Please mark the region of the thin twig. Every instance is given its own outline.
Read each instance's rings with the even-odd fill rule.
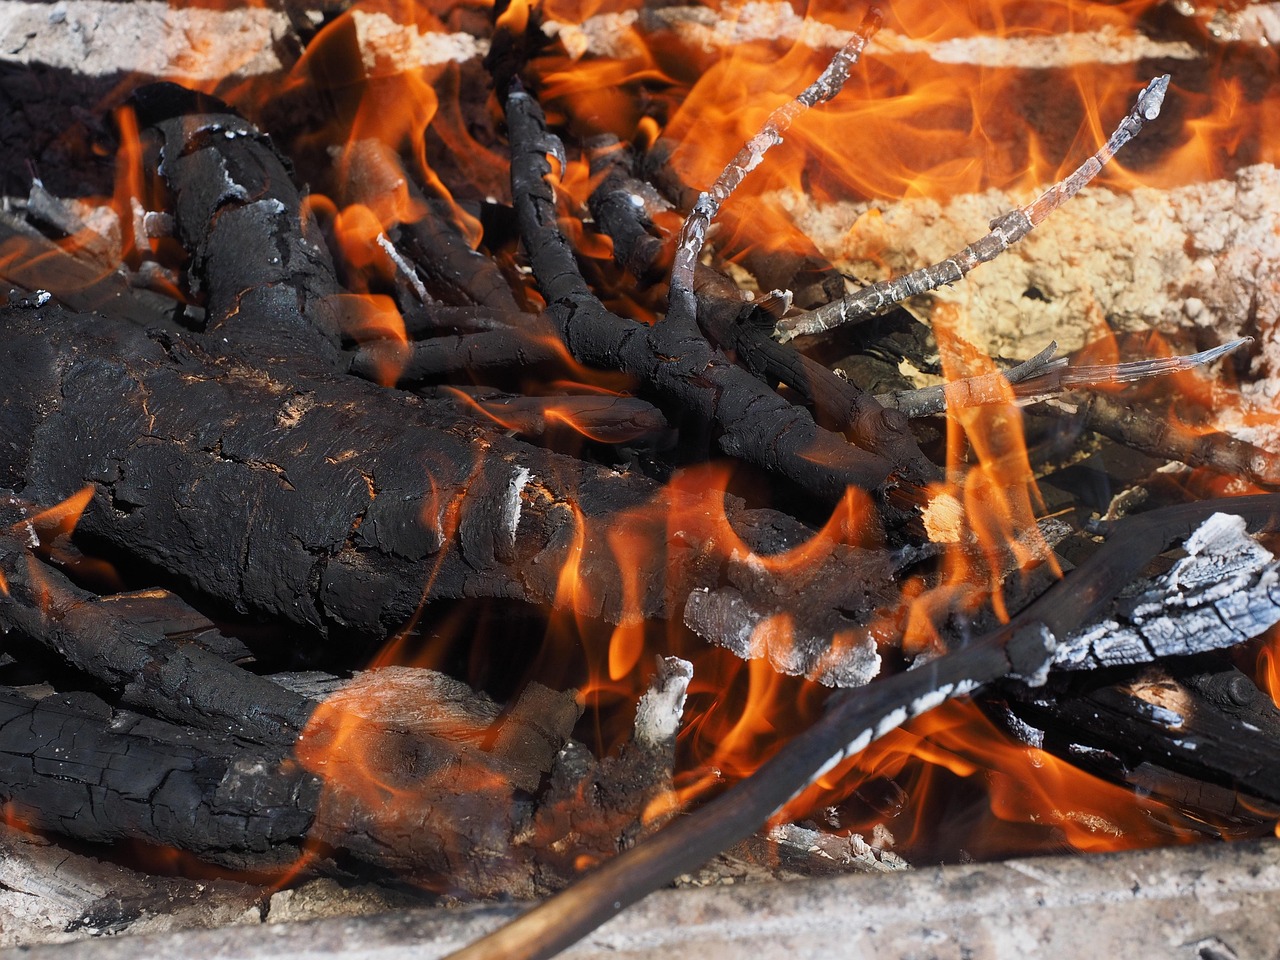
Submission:
[[[663,322],[691,330],[695,328],[696,304],[693,286],[694,272],[709,228],[720,208],[746,176],[761,163],[766,152],[782,141],[783,135],[799,115],[817,103],[828,101],[841,91],[869,39],[880,27],[882,20],[881,12],[873,6],[850,39],[833,58],[817,80],[794,98],[773,112],[763,126],[728,163],[709,190],[701,193],[681,230],[673,262],[667,316]]]
[[[897,410],[910,418],[939,415],[948,407],[969,407],[1004,402],[1009,399],[1011,385],[1043,372],[1046,367],[1057,361],[1052,360],[1058,344],[1054,341],[1033,357],[1006,371],[972,377],[934,386],[877,395],[876,400],[885,408]]]
[[[1056,344],[1008,371],[957,380],[946,384],[876,396],[884,407],[896,409],[911,418],[938,415],[949,407],[953,409],[1012,401],[1021,406],[1040,402],[1073,389],[1091,389],[1184,372],[1212,363],[1246,343],[1252,342],[1252,338],[1243,337],[1192,355],[1151,359],[1113,364],[1070,365],[1066,358],[1052,359]]]
[[[1065,179],[1055,184],[1029,204],[992,220],[988,234],[951,257],[903,276],[871,285],[854,294],[778,323],[775,334],[783,343],[797,336],[822,333],[839,325],[861,320],[909,297],[957,282],[979,264],[993,259],[1021,239],[1098,175],[1104,165],[1149,122],[1158,117],[1170,79],[1167,74],[1152,80],[1139,95],[1132,109],[1101,148]]]

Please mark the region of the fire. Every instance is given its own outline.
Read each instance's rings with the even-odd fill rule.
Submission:
[[[1015,850],[1052,849],[1059,841],[1080,852],[1097,852],[1192,841],[1195,837],[1180,814],[1155,800],[1136,797],[1131,790],[1097,778],[1044,751],[1018,743],[991,722],[971,700],[950,701],[884,737],[813,785],[790,809],[839,808],[843,828],[871,836],[877,824],[888,829],[900,850],[947,844],[946,835],[979,860]],[[891,804],[870,801],[880,789],[876,784],[888,784],[897,797]]]
[[[1002,0],[992,4],[899,3],[840,99],[806,113],[728,204],[713,241],[725,255],[810,248],[796,217],[813,205],[844,200],[935,202],[994,189],[1027,199],[1074,167],[1126,111],[1147,64],[1105,62],[1093,54],[1097,37],[1138,44],[1136,24],[1158,1]],[[514,257],[480,211],[511,201],[497,105],[466,66],[491,50],[475,18],[493,13],[482,3],[453,8],[404,0],[360,0],[325,24],[289,71],[284,96],[317,95],[336,105],[333,121],[294,136],[293,146],[320,174],[303,212],[324,228],[350,292],[341,298],[346,336],[377,349],[379,382],[395,384],[411,349],[397,296],[410,289],[420,305],[433,302],[421,279],[395,260],[393,236],[439,211],[473,249],[485,247],[510,268]],[[651,800],[651,819],[749,775],[818,713],[825,690],[776,672],[766,659],[744,662],[646,620],[644,588],[657,564],[752,562],[773,577],[799,576],[838,545],[877,548],[883,537],[870,496],[849,489],[810,540],[777,554],[757,556],[728,520],[724,501],[735,480],[722,464],[680,470],[658,495],[604,526],[575,503],[564,505],[571,525],[555,587],[556,607],[538,669],[554,672],[557,658],[586,661],[582,699],[598,708],[635,700],[655,653],[679,653],[695,661],[675,792]],[[772,110],[809,81],[862,15],[862,8],[816,0],[802,17],[784,3],[727,4],[714,11],[715,26],[645,8],[636,0],[517,0],[498,6],[497,27],[516,35],[536,28],[547,42],[523,71],[554,121],[581,140],[605,132],[639,148],[670,147],[669,173],[695,188],[705,187]],[[1021,830],[1053,828],[1076,850],[1115,849],[1185,837],[1160,807],[1004,737],[972,703],[940,707],[831,772],[787,809],[793,818],[844,803],[875,780],[893,781],[909,800],[891,828],[903,844],[917,844],[955,780],[982,785],[988,814],[964,844],[973,853],[1018,845]],[[950,624],[988,607],[1007,621],[1009,584],[1035,564],[1055,562],[1036,525],[1043,511],[1012,391],[1002,404],[949,412],[946,481],[929,493],[959,508],[939,542],[939,571],[904,579],[898,608],[877,613],[870,633],[908,658],[942,651]],[[1114,192],[1197,183],[1226,175],[1248,161],[1280,159],[1280,95],[1240,75],[1215,80],[1190,67],[1169,98],[1175,112],[1159,149],[1119,157],[1098,180]],[[370,809],[428,803],[433,785],[374,762],[395,754],[392,735],[361,715],[360,700],[381,695],[377,674],[346,687],[318,709],[297,753],[300,761]],[[162,254],[142,222],[156,191],[144,178],[144,147],[131,109],[116,113],[120,141],[111,205],[121,224],[123,261],[133,264]],[[542,418],[589,441],[603,439],[557,395],[629,389],[622,378],[582,368],[553,333],[541,329],[525,335],[556,348],[560,380],[536,384]],[[589,268],[609,276],[612,242],[581,222],[594,182],[584,154],[553,163],[561,223]],[[956,305],[941,304],[931,312],[947,380],[994,371],[992,361],[969,345],[977,321]],[[472,624],[449,623],[433,649],[415,648],[414,618],[374,662],[434,664]],[[1222,409],[1222,397],[1200,377],[1181,375],[1172,430],[1213,430],[1192,412]],[[615,571],[621,607],[607,629],[594,619],[603,601],[588,584],[593,564]],[[785,649],[792,643],[793,617],[776,611],[754,625],[751,647]],[[526,423],[500,404],[456,389],[456,400],[504,429],[525,432]],[[422,519],[449,544],[458,525],[460,506],[428,495]],[[93,493],[90,487],[31,522],[67,534]],[[1056,67],[1035,77],[990,55],[1015,43]],[[448,717],[431,735],[473,744],[489,732],[466,717]],[[642,292],[618,288],[608,295],[643,323],[658,317]],[[1280,703],[1280,648],[1274,638],[1259,663],[1270,692]],[[468,788],[489,795],[510,788],[498,773],[468,767]],[[267,107],[253,83],[222,91],[251,116]],[[1280,426],[1274,410],[1236,410],[1249,426]],[[614,749],[626,733],[602,720],[596,747]],[[885,214],[873,207],[849,227],[856,232]],[[1111,339],[1093,347],[1092,361],[1118,348]],[[1181,57],[1173,42],[1149,56]]]
[[[1273,629],[1269,634],[1267,640],[1259,650],[1256,673],[1259,684],[1271,697],[1278,707],[1280,707],[1280,632]]]

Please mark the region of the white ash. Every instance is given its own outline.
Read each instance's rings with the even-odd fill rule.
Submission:
[[[1171,5],[1184,15],[1201,21],[1209,37],[1223,43],[1242,43],[1265,47],[1280,44],[1280,3],[1257,3],[1240,6],[1211,4],[1200,4],[1184,0],[1177,0]]]
[[[790,617],[777,617],[758,609],[733,587],[723,587],[718,589],[696,588],[687,596],[683,616],[684,624],[703,638],[724,647],[743,659],[766,659],[779,672],[794,676],[804,676],[829,686],[852,687],[865,685],[879,674],[882,663],[875,641],[867,631],[842,643],[833,651],[830,633],[807,632]]]
[[[732,49],[749,42],[782,40],[816,49],[837,49],[849,41],[853,32],[798,14],[789,2],[749,2],[723,6],[718,12],[705,7],[679,6],[596,15],[578,24],[549,21],[541,28],[548,36],[558,37],[572,59],[592,55],[619,59],[644,55],[647,49],[644,34],[666,29],[676,33],[685,44],[709,52]],[[939,41],[917,39],[886,29],[877,32],[871,48],[875,55],[922,54],[942,63],[1038,69],[1084,63],[1126,63],[1155,58],[1190,60],[1200,55],[1191,44],[1181,41],[1157,41],[1136,33],[1125,33],[1111,26],[1096,31],[1014,38],[987,36],[953,38]]]
[[[1239,169],[1233,177],[1163,189],[1139,187],[1125,194],[1092,185],[1005,254],[973,271],[961,284],[910,300],[911,309],[927,320],[935,302],[954,303],[965,325],[956,332],[993,356],[1024,357],[1054,339],[1068,352],[1117,330],[1174,333],[1195,327],[1216,343],[1250,334],[1262,348],[1242,389],[1244,409],[1222,405],[1219,427],[1267,448],[1276,445],[1280,436],[1263,426],[1245,426],[1252,408],[1270,410],[1280,395],[1280,207],[1280,170],[1268,163]],[[789,191],[773,195],[825,255],[850,274],[870,283],[944,259],[986,231],[988,221],[1028,199],[996,190],[957,196],[944,203],[927,197],[890,201],[818,203]]]
[[[647,690],[641,697],[637,706],[634,727],[634,738],[637,743],[649,747],[667,747],[673,745],[681,723],[689,683],[693,674],[692,663],[676,657],[659,657],[657,670]]]
[[[396,72],[476,59],[488,53],[489,42],[466,33],[422,32],[414,25],[401,23],[383,13],[354,9],[350,14],[354,22],[365,68],[371,73]]]
[[[509,544],[514,545],[516,540],[519,522],[522,510],[522,493],[532,478],[531,471],[525,467],[520,467],[515,470],[508,486],[507,497],[503,507],[503,526],[507,533]]]
[[[1258,635],[1280,620],[1280,567],[1269,552],[1246,534],[1243,518],[1215,513],[1186,542],[1187,555],[1138,595],[1118,601],[1111,616],[1075,634],[1059,645],[1053,666],[1063,669],[1089,669],[1095,667],[1148,662],[1165,656],[1193,654],[1228,647]]]
[[[870,844],[859,834],[844,836],[828,834],[795,824],[788,823],[772,827],[766,834],[767,838],[783,848],[789,848],[846,866],[858,867],[877,872],[895,872],[909,868],[907,862],[898,855],[878,844]]]
[[[135,0],[129,4],[96,0],[62,0],[55,4],[9,0],[0,5],[0,60],[23,63],[39,63],[88,75],[137,74],[192,81],[254,76],[278,71],[283,67],[275,49],[292,30],[285,13],[267,7],[246,6],[224,11],[197,6],[175,6],[156,0]]]
[[[1117,329],[1179,329],[1189,324],[1216,331],[1222,340],[1241,335],[1249,315],[1272,320],[1280,314],[1280,173],[1270,164],[1242,168],[1235,177],[1163,189],[1139,187],[1127,194],[1092,185],[1001,257],[976,269],[964,282],[914,301],[926,311],[934,298],[969,308],[976,328],[961,333],[994,355],[1020,356],[1028,345],[1056,339],[1065,352],[1098,335],[1102,315]],[[821,251],[850,273],[873,281],[946,258],[986,230],[988,221],[1027,200],[996,189],[958,196],[944,203],[926,197],[891,201],[817,203],[791,192],[774,195]],[[1280,371],[1280,344],[1272,344],[1264,359],[1267,372]]]
[[[8,0],[0,6],[0,61],[43,64],[94,76],[125,74],[165,78],[181,82],[216,81],[281,73],[291,65],[279,58],[293,29],[286,13],[266,6],[242,6],[224,10],[195,6],[174,6],[160,0],[136,0],[127,4],[109,0],[63,0],[53,5],[25,0]],[[420,32],[413,24],[402,24],[384,14],[352,10],[364,65],[369,72],[397,72],[481,58],[488,52],[488,42],[466,33]]]

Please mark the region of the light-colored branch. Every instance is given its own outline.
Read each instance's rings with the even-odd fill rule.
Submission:
[[[682,226],[672,266],[668,310],[665,323],[684,326],[691,332],[695,329],[696,303],[693,287],[694,271],[709,228],[720,208],[746,176],[761,163],[766,152],[782,141],[783,135],[799,115],[817,103],[828,101],[839,93],[870,38],[881,25],[882,16],[873,6],[848,42],[835,55],[817,80],[794,98],[773,112],[763,126],[728,163],[709,189],[701,194]]]
[[[859,321],[909,297],[957,282],[979,264],[992,260],[1018,241],[1098,175],[1104,165],[1149,122],[1158,117],[1170,79],[1168,74],[1152,80],[1139,95],[1133,107],[1103,146],[1066,178],[1055,184],[1030,203],[992,220],[988,234],[947,259],[897,278],[874,284],[846,297],[805,313],[780,321],[776,328],[776,337],[785,342],[797,336],[822,333],[842,324]]]
[[[1003,373],[992,373],[919,389],[878,395],[876,399],[885,407],[898,410],[912,418],[938,415],[948,408],[961,408],[1013,401],[1019,405],[1036,403],[1072,390],[1087,390],[1183,372],[1212,363],[1253,339],[1246,336],[1191,355],[1151,359],[1113,364],[1092,364],[1070,365],[1066,358],[1052,359],[1057,343],[1053,343],[1034,357]]]

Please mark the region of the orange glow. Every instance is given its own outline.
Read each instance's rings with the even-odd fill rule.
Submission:
[[[147,192],[141,141],[136,114],[131,107],[122,107],[116,111],[115,117],[120,143],[116,157],[116,171],[112,204],[121,225],[124,255],[128,261],[144,252],[150,254],[153,249],[145,235],[139,237],[138,230]]]
[[[1274,629],[1269,632],[1266,642],[1259,650],[1256,673],[1258,683],[1280,708],[1280,631]]]
[[[966,843],[966,849],[979,858],[997,853],[1025,827],[1052,827],[1070,847],[1085,853],[1194,841],[1196,834],[1182,826],[1182,817],[1156,801],[1135,796],[1132,790],[1098,779],[1041,750],[1019,744],[994,726],[971,701],[959,700],[946,703],[871,744],[866,751],[824,776],[787,809],[792,813],[838,803],[864,785],[882,777],[898,785],[907,795],[906,809],[895,816],[890,827],[900,846],[910,846],[922,836],[946,828],[934,821],[942,800],[935,785],[943,771],[962,780],[981,778],[990,799],[990,816]],[[846,825],[869,834],[874,821]]]
[[[48,544],[60,537],[67,536],[71,534],[94,494],[94,486],[87,485],[57,504],[38,512],[27,521],[36,532],[41,544]]]
[[[803,114],[768,160],[737,189],[710,235],[715,254],[735,260],[750,251],[808,251],[813,243],[797,221],[810,206],[831,201],[887,201],[848,226],[866,231],[900,199],[946,200],[993,189],[1027,201],[1103,143],[1162,56],[1180,64],[1172,49],[1117,64],[1089,54],[1097,35],[1123,44],[1145,38],[1138,24],[1161,0],[1004,0],[982,3],[897,3],[840,97]],[[486,246],[517,288],[524,265],[512,239],[484,233],[511,205],[503,118],[480,60],[491,42],[491,0],[453,6],[402,0],[356,0],[328,19],[284,78],[232,88],[201,78],[250,116],[266,116],[280,94],[332,108],[324,121],[299,123],[289,147],[315,186],[302,208],[327,237],[347,292],[335,299],[345,332],[373,355],[380,384],[396,384],[413,349],[395,298],[418,279],[392,256],[393,239],[429,217],[448,220],[474,249]],[[564,519],[553,612],[535,673],[542,679],[583,664],[572,680],[590,705],[634,703],[656,654],[677,653],[695,661],[674,792],[649,797],[641,819],[649,823],[750,774],[818,714],[826,690],[690,638],[675,608],[661,627],[646,618],[661,602],[644,591],[681,582],[685,567],[742,564],[798,585],[836,549],[883,547],[882,524],[871,496],[849,489],[811,538],[778,554],[757,555],[728,519],[732,468],[713,464],[683,468],[646,502],[604,520],[574,501],[537,506]],[[769,113],[812,80],[865,10],[838,0],[793,4],[721,4],[708,9],[718,24],[660,20],[668,6],[629,0],[511,0],[497,18],[497,29],[516,37],[541,25],[548,42],[521,70],[569,148],[564,164],[553,162],[557,220],[590,277],[618,277],[612,242],[586,215],[597,182],[581,143],[608,132],[640,150],[670,148],[668,172],[694,191],[705,188]],[[928,827],[948,778],[986,782],[992,833],[969,844],[996,848],[1009,825],[1051,824],[1081,851],[1168,841],[1163,810],[1038,752],[1010,743],[971,704],[950,704],[890,735],[825,777],[787,808],[796,818],[845,799],[873,777],[899,780],[912,798],[906,843]],[[1006,590],[1032,564],[1056,562],[1035,525],[1043,511],[1012,392],[1003,403],[948,412],[946,480],[927,492],[934,503],[955,503],[955,529],[938,540],[938,569],[912,570],[893,609],[878,610],[865,630],[881,647],[910,657],[944,650],[948,623],[988,608],[1007,620]],[[1280,160],[1280,85],[1188,60],[1152,133],[1107,166],[1097,182],[1116,192],[1194,184],[1229,175],[1247,162]],[[394,750],[390,733],[358,715],[360,699],[379,695],[376,676],[357,681],[316,711],[297,755],[341,796],[374,810],[429,803],[434,784],[375,762]],[[554,380],[542,369],[513,376],[540,402],[531,414],[456,389],[458,402],[507,431],[607,442],[559,394],[624,392],[635,386],[627,377],[583,368],[550,329],[531,316],[512,336],[554,349]],[[131,109],[121,108],[111,207],[119,217],[125,262],[159,258],[162,244],[147,238],[140,218],[159,194],[144,172],[144,143]],[[1174,377],[1169,431],[1197,437],[1233,425],[1280,428],[1280,412],[1244,407],[1238,391],[1191,372]],[[373,665],[437,665],[477,628],[458,614],[420,638],[420,608],[376,657]],[[996,366],[967,342],[969,317],[945,302],[931,312],[947,381],[990,373]],[[425,598],[455,542],[464,495],[445,503],[431,483],[417,517],[442,540],[422,588]],[[602,292],[609,305],[644,324],[660,317],[662,297],[620,280]],[[32,519],[42,541],[69,534],[93,493],[90,487]],[[793,645],[795,621],[790,613],[765,610],[751,630],[751,647],[784,652]],[[1245,482],[1196,470],[1183,480],[1191,491],[1244,493]],[[1280,640],[1273,638],[1260,654],[1259,674],[1280,703]],[[476,765],[460,781],[478,793],[510,789],[501,776]],[[431,735],[473,743],[487,732],[456,716]],[[1122,346],[1106,335],[1084,351],[1083,363],[1119,361]],[[1025,44],[1038,70],[1002,65],[989,51],[1013,55],[1012,37]],[[605,719],[593,745],[605,753],[624,742],[629,731]],[[0,263],[49,264],[21,244],[0,249]],[[1146,357],[1179,353],[1155,333],[1141,346]],[[193,74],[210,53],[198,41],[184,69]],[[477,440],[471,478],[480,481],[486,450]],[[548,497],[533,480],[517,497]],[[599,623],[606,598],[616,625]],[[855,637],[835,636],[832,656]],[[536,311],[537,293],[518,292]]]

